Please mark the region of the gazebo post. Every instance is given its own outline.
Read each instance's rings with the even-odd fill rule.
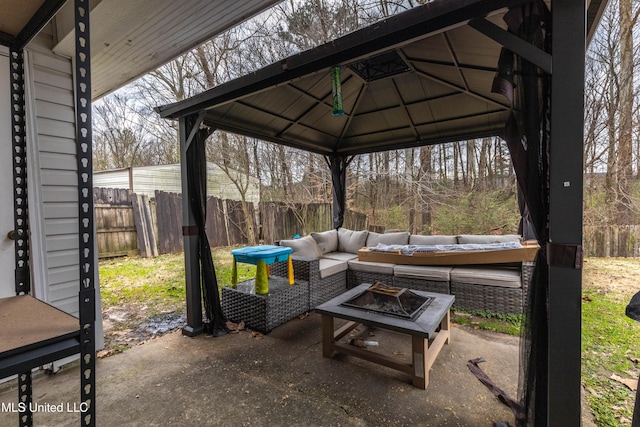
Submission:
[[[201,122],[197,120],[194,123],[193,116],[186,116],[179,119],[180,156],[182,193],[183,223],[184,258],[185,264],[186,302],[187,324],[182,330],[183,334],[189,336],[199,335],[204,329],[202,317],[202,303],[200,287],[200,272],[198,240],[198,232],[190,201],[191,197],[187,182],[187,175],[188,169],[186,153],[194,133],[193,129],[197,130]]]
[[[550,184],[549,217],[549,240],[548,251],[549,267],[548,392],[547,397],[548,407],[547,426],[579,426],[581,417],[581,307],[583,176],[583,110],[585,49],[586,45],[585,2],[573,2],[554,2],[552,9],[553,56],[552,63],[553,74],[551,85],[551,142],[549,150]],[[556,256],[560,252],[563,256]]]

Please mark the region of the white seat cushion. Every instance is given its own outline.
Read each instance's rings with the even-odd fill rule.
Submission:
[[[450,279],[450,274],[452,270],[452,267],[435,266],[425,266],[403,265],[396,265],[394,268],[394,276],[408,278],[422,279],[426,280],[448,282]]]
[[[456,282],[470,284],[474,284],[500,287],[521,288],[521,276],[520,269],[516,268],[500,267],[475,268],[461,267],[454,267],[450,274],[451,282]]]
[[[342,261],[347,261],[358,258],[358,255],[353,253],[341,252],[330,252],[332,253],[327,253],[322,256],[324,258]]]
[[[341,261],[324,258],[319,258],[319,274],[321,279],[347,270],[348,266],[347,261]]]
[[[379,274],[393,275],[393,270],[396,264],[385,263],[369,262],[356,260],[352,260],[347,263],[350,270],[356,271],[367,272]]]

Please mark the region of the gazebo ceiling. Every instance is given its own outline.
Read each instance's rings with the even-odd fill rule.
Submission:
[[[525,3],[521,1],[442,0],[426,4],[302,53],[293,56],[181,102],[157,108],[162,117],[176,118],[205,110],[204,123],[215,128],[322,154],[354,154],[476,138],[501,134],[509,111],[507,99],[491,90],[502,45],[485,34],[489,34],[504,43],[512,41],[503,19],[508,7]],[[332,116],[332,91],[330,68],[338,65],[342,67],[341,76],[344,116]],[[592,2],[590,25],[599,17],[601,4]],[[544,62],[549,58],[532,51],[533,58]]]

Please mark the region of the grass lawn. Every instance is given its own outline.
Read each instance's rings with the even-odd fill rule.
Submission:
[[[583,277],[582,381],[586,391],[587,400],[598,426],[627,426],[631,424],[635,394],[624,382],[634,385],[637,381],[640,355],[640,323],[625,317],[625,308],[632,296],[640,290],[637,275],[640,270],[640,259],[590,258],[586,260]]]
[[[640,270],[640,259],[608,259],[588,258],[583,271],[583,292],[582,379],[588,403],[598,426],[626,426],[631,424],[635,393],[625,383],[632,385],[637,379],[640,360],[640,323],[627,318],[623,312],[632,295],[640,289],[636,276]],[[100,261],[99,266],[106,348],[100,355],[104,357],[123,350],[155,335],[148,332],[150,320],[160,319],[158,323],[180,328],[184,323],[184,263],[182,254],[160,256],[154,259],[124,258]],[[454,322],[476,328],[517,335],[521,318],[482,312],[455,312],[453,318]],[[231,284],[232,248],[215,248],[213,253],[219,287]],[[255,275],[255,266],[238,263],[238,280],[245,280]]]

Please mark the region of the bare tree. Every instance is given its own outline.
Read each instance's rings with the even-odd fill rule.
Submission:
[[[618,188],[617,211],[617,224],[632,224],[633,216],[631,197],[631,184],[633,177],[633,159],[632,130],[633,108],[634,99],[633,94],[633,28],[638,16],[638,11],[633,12],[631,0],[619,0],[620,26],[620,70],[619,75],[620,81],[619,94],[620,98],[619,107],[618,168]]]
[[[99,170],[161,164],[169,154],[161,149],[147,123],[141,120],[136,107],[136,100],[130,97],[125,93],[115,93],[106,96],[94,104],[93,124],[94,128],[94,169]]]

